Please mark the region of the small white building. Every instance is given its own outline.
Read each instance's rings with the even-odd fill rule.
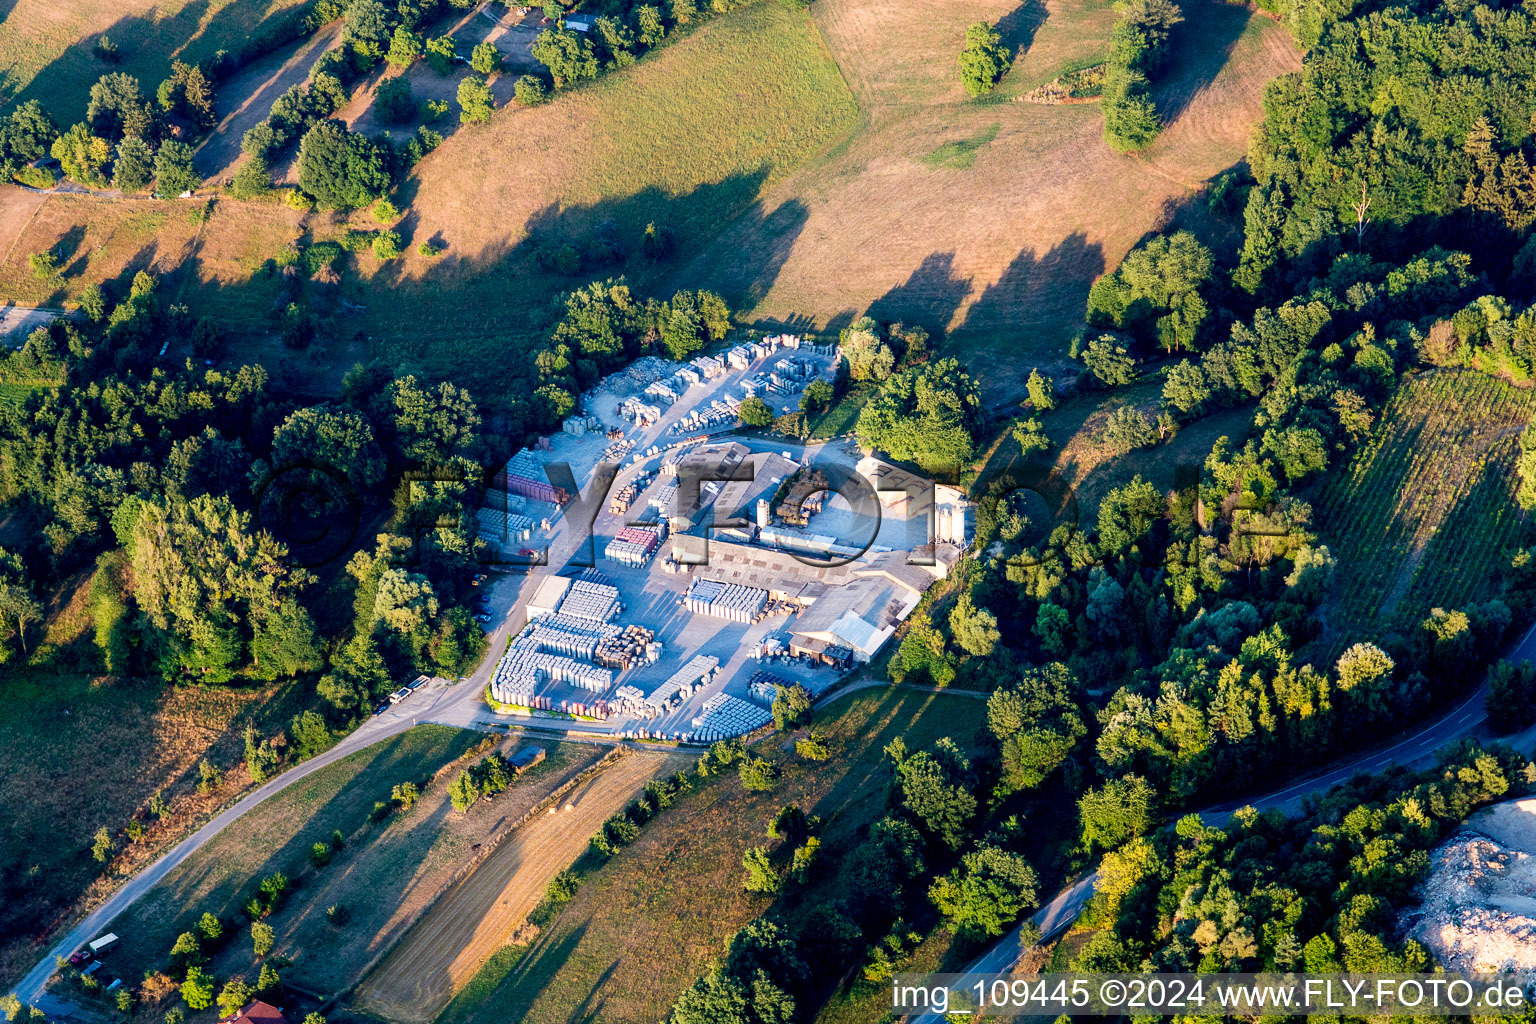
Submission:
[[[539,583],[532,598],[528,602],[526,610],[529,621],[542,616],[554,614],[564,600],[571,583],[570,579],[554,576],[546,576]]]

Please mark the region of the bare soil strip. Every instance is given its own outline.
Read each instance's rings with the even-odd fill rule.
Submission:
[[[501,844],[475,872],[448,893],[409,933],[357,990],[354,1002],[360,1008],[392,1020],[420,1024],[432,1021],[489,957],[507,943],[541,899],[551,878],[578,858],[603,821],[621,809],[640,792],[645,783],[668,767],[672,755],[636,751],[618,761],[564,797],[553,811],[534,818]]]

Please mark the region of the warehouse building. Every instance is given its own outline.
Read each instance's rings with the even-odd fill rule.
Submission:
[[[930,517],[933,531],[931,539],[939,545],[949,544],[963,550],[969,546],[975,535],[974,505],[959,489],[945,484],[937,484],[918,474],[887,463],[872,456],[865,456],[856,464],[856,471],[873,486],[882,507],[903,518]]]

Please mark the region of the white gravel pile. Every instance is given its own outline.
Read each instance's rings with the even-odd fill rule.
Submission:
[[[1413,933],[1446,968],[1467,971],[1536,971],[1536,798],[1499,803],[1480,812],[1436,850]]]

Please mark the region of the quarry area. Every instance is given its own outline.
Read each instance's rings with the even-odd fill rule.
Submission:
[[[627,736],[706,742],[742,734],[767,723],[778,688],[799,684],[816,696],[878,652],[933,583],[945,576],[973,537],[973,512],[961,492],[879,461],[845,440],[806,445],[743,429],[739,416],[744,399],[759,398],[776,414],[795,409],[810,382],[830,379],[841,355],[834,346],[813,346],[779,334],[681,364],[645,358],[594,386],[560,432],[510,459],[479,515],[480,535],[511,579],[492,586],[519,588],[509,612],[512,633],[484,695],[493,714],[573,719]]]
[[[1480,811],[1435,851],[1431,875],[1425,883],[1422,903],[1412,932],[1447,969],[1475,972],[1536,970],[1536,799],[1528,798],[1503,802]]]

